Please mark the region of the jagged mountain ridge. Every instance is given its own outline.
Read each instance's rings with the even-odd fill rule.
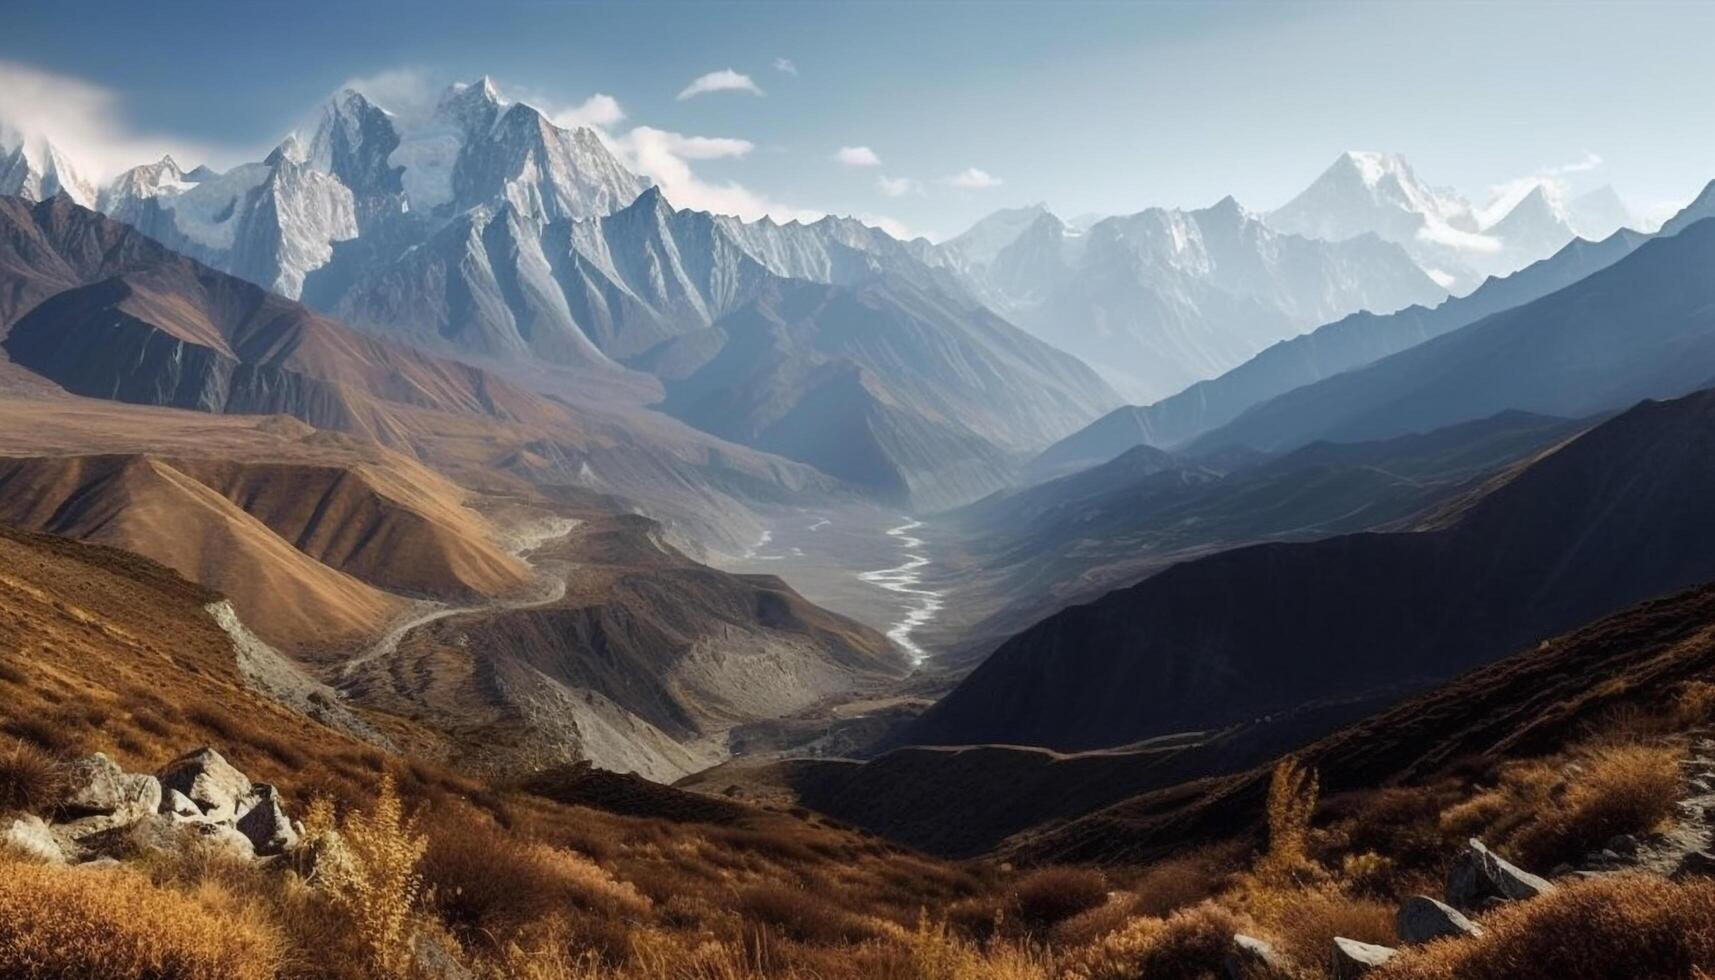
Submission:
[[[1390,311],[1415,303],[1431,303],[1445,294],[1398,246],[1370,236],[1334,244],[1275,232],[1230,198],[1195,212],[1156,208],[1099,221],[1086,230],[1074,229],[1041,208],[997,214],[942,249],[982,300],[1052,344],[1099,365],[1134,398],[1161,398],[1234,366],[1274,342],[1293,336],[1310,326],[1359,309]]]
[[[569,363],[585,357],[606,357],[661,379],[667,391],[663,409],[706,432],[805,462],[892,500],[933,507],[966,501],[1004,485],[1017,458],[1098,414],[1118,399],[1092,371],[967,299],[941,269],[922,263],[913,247],[852,221],[829,218],[810,224],[747,223],[674,207],[653,187],[614,215],[548,225],[539,235],[510,207],[470,212],[388,268],[358,280],[340,303],[341,314],[378,332],[406,329],[414,344],[446,343],[466,352]],[[788,318],[778,316],[784,296],[798,297]]]

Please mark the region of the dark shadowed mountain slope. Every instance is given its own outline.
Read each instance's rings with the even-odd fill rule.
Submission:
[[[1704,220],[1675,235],[1653,239],[1613,265],[1553,294],[1492,316],[1363,368],[1309,385],[1258,406],[1192,444],[1199,448],[1238,445],[1277,451],[1318,439],[1350,441],[1431,429],[1509,409],[1576,417],[1619,408],[1645,397],[1671,397],[1702,386],[1715,377],[1715,276],[1715,221]]]
[[[1309,543],[1255,545],[1184,563],[1090,604],[1063,610],[1007,642],[907,732],[906,740],[926,744],[1020,743],[1070,749],[1116,745],[1174,732],[1215,728],[1319,702],[1366,697],[1422,686],[1638,600],[1715,577],[1715,511],[1706,504],[1715,489],[1715,392],[1702,392],[1676,401],[1640,405],[1541,458],[1472,502],[1438,530],[1342,536]]]
[[[1137,446],[1108,463],[1057,480],[989,498],[944,516],[940,523],[959,530],[962,550],[957,571],[936,582],[954,598],[937,626],[959,633],[946,640],[959,657],[980,655],[1044,617],[1074,603],[1087,602],[1169,566],[1217,550],[1265,541],[1287,541],[1398,527],[1468,491],[1498,471],[1588,428],[1591,423],[1504,412],[1498,416],[1425,434],[1359,444],[1318,443],[1277,458],[1187,460],[1147,446]]]
[[[1715,587],[1705,585],[1667,597],[1646,601],[1469,673],[1345,728],[1294,753],[1304,764],[1317,770],[1321,789],[1330,795],[1422,781],[1457,767],[1476,769],[1483,763],[1552,752],[1627,710],[1649,716],[1671,711],[1678,686],[1686,680],[1707,680],[1715,666]],[[1186,844],[1255,829],[1263,812],[1269,780],[1268,766],[1216,778],[1203,779],[1141,794],[1064,824],[1021,834],[1004,847],[1011,858],[1027,862],[1060,860],[1128,862],[1155,857]]]

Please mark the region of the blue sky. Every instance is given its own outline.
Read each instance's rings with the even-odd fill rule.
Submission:
[[[490,73],[505,93],[568,112],[599,92],[615,100],[625,118],[604,117],[616,139],[642,125],[650,133],[723,139],[706,145],[659,139],[652,145],[688,171],[680,204],[854,214],[945,237],[992,209],[1044,200],[1063,215],[1127,212],[1151,205],[1206,206],[1229,192],[1254,211],[1279,206],[1347,147],[1403,152],[1424,179],[1481,198],[1492,185],[1557,169],[1576,189],[1611,182],[1640,210],[1685,201],[1715,174],[1715,101],[1708,65],[1715,4],[1149,3],[387,3],[45,3],[11,0],[0,40],[0,116],[52,129],[107,167],[162,147],[225,164],[259,156],[344,81],[364,77],[395,93]],[[678,98],[696,77],[731,68],[763,93],[731,89]],[[880,164],[859,167],[835,160],[840,147],[868,147]]]

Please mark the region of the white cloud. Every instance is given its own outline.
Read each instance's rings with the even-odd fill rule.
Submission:
[[[634,170],[652,179],[675,207],[735,215],[746,220],[755,220],[768,216],[780,221],[815,220],[822,213],[795,208],[770,199],[733,181],[718,183],[702,179],[694,171],[689,161],[742,157],[754,148],[750,141],[728,138],[690,136],[639,125],[621,137],[609,137],[610,144]]]
[[[841,146],[834,155],[834,159],[842,165],[852,167],[872,167],[881,165],[881,160],[873,150],[866,146]]]
[[[701,94],[723,91],[743,91],[759,96],[764,94],[762,90],[749,76],[729,68],[707,73],[697,78],[678,94],[677,99],[682,101]]]
[[[599,129],[613,126],[625,119],[626,115],[619,103],[613,96],[603,93],[596,93],[577,105],[550,112],[550,119],[557,125],[563,128],[594,127]]]
[[[154,162],[169,152],[185,168],[206,162],[219,169],[267,151],[257,147],[238,147],[138,130],[126,117],[120,97],[113,90],[76,78],[42,70],[16,62],[0,60],[0,129],[31,144],[51,140],[86,178],[102,182],[133,166]]]
[[[773,62],[774,69],[779,72],[795,76],[799,74],[798,68],[791,59],[783,57],[777,57]]]
[[[1003,183],[1002,179],[994,176],[985,171],[975,167],[971,167],[946,179],[953,186],[966,189],[984,189],[999,186]]]
[[[887,215],[875,213],[861,213],[855,216],[863,223],[880,229],[897,240],[906,241],[921,237],[934,241],[938,240],[935,235],[915,229]]]
[[[891,178],[884,175],[877,178],[878,189],[888,197],[900,197],[914,193],[923,193],[922,183],[910,177]]]

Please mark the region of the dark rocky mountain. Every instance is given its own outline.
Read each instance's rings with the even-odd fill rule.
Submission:
[[[906,740],[925,744],[1022,743],[1070,750],[1118,745],[1170,733],[1213,729],[1311,705],[1397,696],[1639,600],[1715,577],[1715,516],[1706,503],[1715,488],[1715,392],[1703,391],[1676,401],[1642,403],[1445,511],[1428,529],[1246,547],[1179,564],[1134,586],[1053,615],[1005,644],[906,733]]]
[[[1192,444],[1197,447],[1240,445],[1274,452],[1318,439],[1351,441],[1431,429],[1512,409],[1572,417],[1618,408],[1647,397],[1670,397],[1701,387],[1715,377],[1715,321],[1707,314],[1715,289],[1708,271],[1715,263],[1715,221],[1704,220],[1675,234],[1650,240],[1616,263],[1550,295],[1483,319],[1365,367],[1300,388],[1258,406]]]

